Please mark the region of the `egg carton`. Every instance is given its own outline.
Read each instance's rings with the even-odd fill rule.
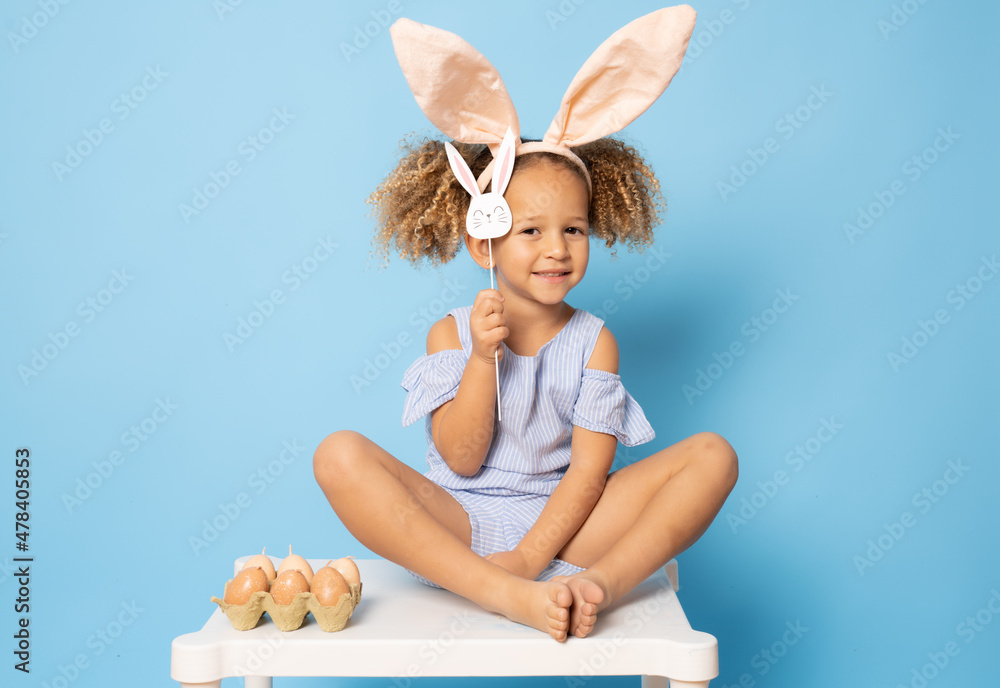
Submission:
[[[297,593],[289,605],[278,605],[267,591],[260,591],[253,593],[245,604],[239,605],[226,603],[223,599],[214,596],[210,599],[217,604],[230,621],[234,629],[242,631],[256,627],[265,612],[269,615],[277,628],[282,631],[293,631],[301,627],[307,614],[311,613],[322,631],[335,632],[344,628],[361,598],[362,583],[350,584],[350,592],[343,594],[336,605],[323,606],[311,592]],[[226,588],[233,582],[231,580],[226,583]]]

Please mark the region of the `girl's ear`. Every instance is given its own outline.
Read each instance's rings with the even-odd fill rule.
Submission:
[[[490,268],[488,239],[478,239],[467,233],[465,235],[465,242],[471,256],[479,266],[485,269]]]

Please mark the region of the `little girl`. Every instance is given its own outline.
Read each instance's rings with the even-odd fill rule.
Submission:
[[[425,417],[428,471],[424,476],[354,431],[337,431],[322,442],[313,458],[316,479],[339,518],[356,538],[374,552],[405,567],[423,581],[450,590],[490,610],[564,640],[569,634],[584,638],[594,627],[598,614],[696,541],[716,516],[738,477],[735,452],[723,438],[709,432],[696,434],[631,465],[609,474],[618,441],[630,447],[651,440],[655,432],[618,377],[619,347],[601,320],[565,302],[568,294],[585,276],[592,236],[611,246],[618,241],[640,248],[650,243],[662,203],[656,178],[635,149],[608,137],[572,148],[573,157],[534,143],[521,144],[504,196],[512,218],[511,231],[489,243],[464,231],[470,199],[452,173],[443,143],[432,139],[410,146],[400,163],[372,196],[382,251],[392,248],[415,264],[426,258],[438,265],[453,258],[464,244],[476,264],[495,270],[497,288],[480,290],[471,306],[455,309],[429,328],[426,353],[404,373],[404,425]],[[488,146],[455,144],[474,175],[481,176],[494,158]]]

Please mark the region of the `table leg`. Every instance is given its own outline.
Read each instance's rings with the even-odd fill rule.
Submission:
[[[272,688],[272,677],[252,676],[245,676],[244,683],[245,688]]]
[[[641,684],[642,688],[669,688],[687,688],[709,688],[709,681],[695,682],[691,682],[675,680],[671,680],[664,677],[658,676],[643,675],[641,678]]]

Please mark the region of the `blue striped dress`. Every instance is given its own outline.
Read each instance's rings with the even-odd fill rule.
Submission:
[[[569,465],[573,426],[613,435],[626,447],[648,442],[655,434],[640,407],[624,387],[618,374],[586,368],[604,321],[577,308],[566,325],[533,356],[518,356],[505,346],[500,363],[500,398],[503,412],[482,467],[474,476],[463,476],[451,471],[437,450],[432,437],[430,412],[454,398],[472,348],[469,320],[472,306],[454,309],[448,314],[455,318],[462,347],[422,356],[405,371],[401,385],[407,391],[402,422],[405,427],[424,417],[428,449],[426,477],[446,489],[467,510],[472,528],[472,549],[483,556],[493,552],[513,550],[531,527]],[[539,581],[577,572],[581,568],[556,558],[539,576]]]

